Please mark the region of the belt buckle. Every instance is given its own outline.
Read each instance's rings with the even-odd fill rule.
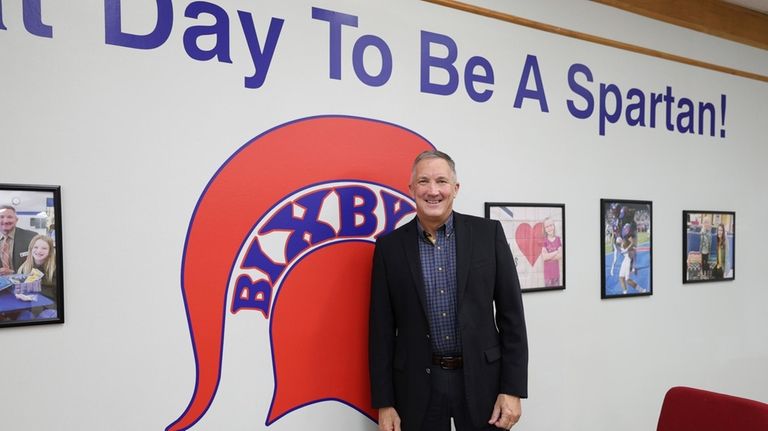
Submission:
[[[452,362],[457,358],[453,356],[443,356],[441,357],[440,358],[440,367],[445,370],[451,370],[456,368],[455,364]]]

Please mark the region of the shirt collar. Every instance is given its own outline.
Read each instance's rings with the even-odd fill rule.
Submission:
[[[445,223],[436,230],[445,229],[446,237],[452,236],[454,232],[454,214],[452,211]],[[418,218],[416,218],[419,235],[420,238],[426,238],[425,233],[426,232]]]
[[[8,234],[0,233],[0,239],[1,239],[5,240],[7,237],[7,240],[13,240],[15,236],[15,234],[16,228],[14,227]]]

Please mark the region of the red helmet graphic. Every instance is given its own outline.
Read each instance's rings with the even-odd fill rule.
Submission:
[[[274,393],[266,421],[267,426],[297,408],[320,401],[331,400],[342,402],[375,420],[376,412],[371,408],[368,375],[367,331],[370,273],[374,239],[404,221],[414,210],[407,193],[408,174],[416,154],[434,148],[423,137],[399,126],[370,119],[339,116],[325,116],[302,119],[273,128],[244,145],[224,163],[205,188],[192,215],[185,244],[182,264],[181,283],[196,364],[196,384],[188,407],[166,430],[171,431],[189,429],[203,416],[213,401],[220,379],[226,313],[256,309],[269,319],[270,345],[273,361]]]

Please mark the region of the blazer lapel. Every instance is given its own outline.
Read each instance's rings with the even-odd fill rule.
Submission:
[[[427,316],[426,295],[420,261],[420,257],[418,245],[418,229],[415,216],[414,219],[406,225],[401,239],[410,271],[413,279],[413,284],[417,291],[417,295],[421,303],[422,309]]]
[[[461,214],[454,212],[454,228],[456,236],[456,253],[457,299],[457,305],[460,310],[463,302],[462,299],[467,287],[468,276],[471,259],[472,245],[472,235],[470,223],[466,223],[466,218]]]

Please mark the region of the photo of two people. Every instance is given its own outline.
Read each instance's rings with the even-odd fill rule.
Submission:
[[[683,244],[683,283],[729,280],[735,279],[735,212],[697,211],[683,211],[683,227],[684,233]]]
[[[60,224],[59,188],[51,186],[0,185],[0,327],[63,322],[62,285],[62,262]]]

